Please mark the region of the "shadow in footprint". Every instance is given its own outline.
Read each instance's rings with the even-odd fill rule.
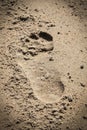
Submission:
[[[53,41],[53,37],[49,34],[46,32],[44,32],[40,31],[39,36],[39,37],[44,39],[48,41]]]

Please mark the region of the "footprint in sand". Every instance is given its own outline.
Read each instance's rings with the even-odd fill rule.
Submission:
[[[36,58],[37,58],[36,62],[30,61],[26,63],[24,62],[19,62],[30,81],[31,82],[31,86],[33,90],[35,96],[41,101],[45,103],[53,103],[58,102],[61,98],[64,92],[65,87],[64,86],[64,85],[61,80],[59,75],[60,75],[54,68],[53,70],[54,66],[53,65],[50,67],[47,66],[47,64],[50,65],[50,63],[48,60],[49,63],[44,63],[44,67],[40,65],[39,67],[38,64],[40,60],[40,58],[39,60],[35,54],[34,60]],[[34,40],[33,41],[33,43],[29,42],[28,44],[27,42],[28,50],[29,52],[31,49],[31,53],[34,50],[35,51],[39,54],[40,53],[44,52],[44,53],[48,51],[52,51],[53,49],[53,45],[52,40],[53,42],[53,37],[49,34],[45,32],[40,32],[39,34],[37,33],[33,33],[30,35],[30,39]],[[44,39],[44,42],[39,41],[38,43],[40,44],[37,44],[38,39]],[[32,67],[35,66],[34,68]],[[40,68],[42,67],[43,69]],[[44,58],[43,59],[44,61]]]

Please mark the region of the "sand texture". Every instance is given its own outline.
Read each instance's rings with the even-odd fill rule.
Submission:
[[[87,130],[87,27],[87,0],[1,0],[0,3],[0,130]]]

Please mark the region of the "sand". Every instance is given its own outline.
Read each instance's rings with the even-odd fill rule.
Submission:
[[[0,3],[0,130],[87,130],[87,42],[87,31],[86,27],[87,15],[87,1],[85,0],[28,0],[1,0]]]

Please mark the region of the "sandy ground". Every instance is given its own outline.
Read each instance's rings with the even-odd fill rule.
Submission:
[[[0,3],[0,130],[87,130],[87,42],[87,32],[86,28],[87,14],[87,0],[1,0]]]

